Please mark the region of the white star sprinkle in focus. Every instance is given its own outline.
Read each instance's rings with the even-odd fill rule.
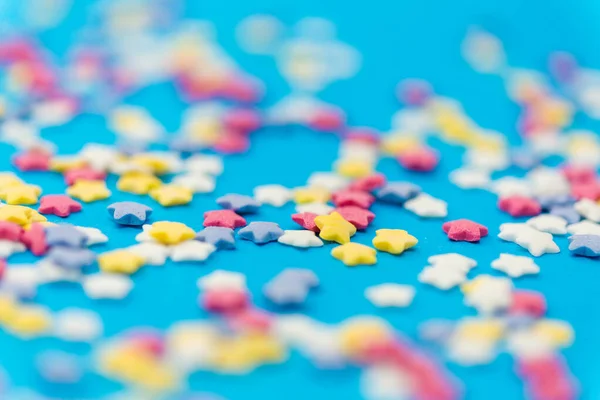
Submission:
[[[307,230],[285,230],[283,235],[279,237],[278,242],[284,244],[296,247],[306,248],[307,247],[318,247],[323,246],[323,241],[315,235],[315,232]]]
[[[503,253],[502,253],[498,259],[494,260],[491,264],[492,268],[503,272],[511,277],[515,278],[530,274],[538,274],[540,270],[539,266],[534,261],[531,257],[519,256]]]
[[[527,221],[527,224],[540,231],[545,232],[552,234],[559,235],[563,235],[567,233],[567,221],[563,217],[547,214],[543,215],[540,215],[532,218]]]

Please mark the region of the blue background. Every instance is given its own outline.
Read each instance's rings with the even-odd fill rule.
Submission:
[[[438,93],[460,100],[468,114],[483,127],[504,132],[514,144],[520,142],[514,127],[519,110],[506,97],[501,78],[475,74],[460,57],[460,43],[470,25],[478,24],[498,35],[504,42],[510,65],[545,70],[548,53],[558,49],[572,52],[584,66],[600,67],[597,7],[592,0],[572,2],[554,0],[460,1],[370,1],[306,0],[301,2],[276,0],[188,2],[184,15],[214,21],[219,41],[243,68],[267,83],[267,106],[290,92],[271,58],[244,54],[235,43],[234,28],[241,19],[253,13],[271,13],[289,25],[308,15],[331,19],[338,27],[338,37],[356,47],[363,55],[363,68],[354,79],[334,84],[322,93],[322,99],[344,107],[352,124],[389,130],[390,117],[398,107],[393,95],[395,83],[404,78],[417,77],[430,81]],[[418,283],[416,277],[430,255],[446,252],[458,252],[476,259],[480,264],[469,276],[485,273],[497,274],[488,265],[502,252],[527,254],[515,244],[501,242],[496,236],[499,224],[511,219],[497,210],[495,195],[482,191],[464,191],[447,182],[447,174],[461,164],[461,150],[434,142],[443,155],[440,167],[430,175],[415,175],[400,169],[394,160],[383,160],[378,167],[391,180],[412,180],[433,196],[444,198],[449,204],[448,219],[468,218],[489,226],[491,235],[477,244],[451,243],[441,231],[442,220],[424,221],[401,209],[375,204],[373,210],[378,217],[366,233],[358,233],[353,240],[368,244],[379,227],[406,229],[420,240],[417,248],[398,257],[379,252],[376,267],[347,268],[329,255],[332,245],[306,251],[275,244],[258,247],[248,242],[238,242],[238,250],[217,252],[205,264],[169,263],[163,267],[146,267],[134,275],[135,287],[127,299],[118,302],[89,300],[77,284],[52,284],[41,287],[36,301],[58,310],[72,306],[94,309],[102,315],[107,337],[139,324],[164,329],[176,320],[207,317],[197,305],[196,279],[218,268],[244,272],[258,307],[271,309],[259,294],[263,284],[287,266],[312,268],[323,282],[300,311],[322,321],[336,323],[357,314],[378,314],[411,337],[415,337],[418,323],[433,318],[457,319],[474,311],[464,305],[458,289],[447,293]],[[249,153],[225,158],[225,171],[212,195],[196,195],[190,206],[164,209],[148,198],[116,192],[114,176],[108,179],[114,196],[107,200],[84,206],[83,212],[68,217],[67,222],[100,228],[111,240],[96,250],[100,251],[132,245],[137,229],[118,227],[109,220],[104,207],[117,200],[140,200],[154,207],[154,220],[178,220],[200,230],[203,212],[216,208],[214,198],[229,192],[250,194],[257,184],[279,183],[289,187],[302,186],[312,171],[330,171],[339,143],[336,137],[295,129],[265,129],[254,135]],[[542,270],[539,276],[515,279],[515,287],[539,290],[547,296],[550,317],[569,321],[576,330],[576,343],[564,352],[570,367],[582,386],[582,399],[600,399],[599,377],[600,330],[594,305],[600,274],[596,260],[572,258],[566,250],[566,238],[556,238],[563,252],[536,259]],[[294,354],[289,363],[262,368],[244,377],[230,377],[197,372],[189,384],[196,390],[215,392],[231,399],[303,399],[360,398],[358,369],[330,372],[317,370],[306,360]],[[36,354],[49,346],[88,355],[89,346],[67,344],[51,339],[23,341],[0,332],[0,360],[15,386],[34,386],[42,393],[68,398],[93,398],[119,390],[120,385],[90,373],[75,388],[58,388],[44,383],[32,367]],[[467,400],[523,399],[523,388],[509,356],[503,355],[489,366],[470,368],[447,366],[464,384]],[[67,126],[45,130],[43,136],[56,142],[63,154],[75,153],[87,142],[113,143],[115,139],[100,116],[81,116]],[[184,106],[170,85],[165,84],[143,90],[126,101],[145,106],[171,131],[176,130]],[[416,285],[418,293],[412,306],[404,310],[378,310],[363,297],[367,286],[390,281]],[[40,39],[59,59],[86,21],[88,2],[78,1],[60,27],[40,33]],[[296,227],[290,219],[293,204],[278,209],[266,206],[248,220],[277,221],[284,229]],[[30,182],[42,185],[45,194],[65,192],[62,177],[49,173],[28,173],[21,175]],[[0,146],[0,168],[12,169],[7,159],[13,148]],[[596,129],[598,124],[577,115],[576,126]],[[10,262],[32,262],[32,255],[16,255]]]

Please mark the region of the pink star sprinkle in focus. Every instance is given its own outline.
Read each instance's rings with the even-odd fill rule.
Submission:
[[[461,219],[447,222],[442,225],[443,230],[451,240],[456,241],[478,242],[483,237],[488,236],[488,228],[480,224],[467,219]]]
[[[375,199],[372,195],[367,192],[350,190],[343,190],[333,194],[332,199],[333,203],[338,207],[351,206],[355,206],[367,209],[371,206]]]
[[[355,226],[357,229],[362,230],[367,228],[369,224],[373,221],[375,217],[374,213],[366,209],[360,207],[354,206],[347,206],[343,207],[340,207],[335,210],[337,212],[346,220]]]
[[[208,211],[204,213],[204,221],[203,226],[206,227],[210,226],[223,227],[233,229],[245,226],[247,224],[245,219],[231,210],[215,210],[213,211]]]
[[[47,195],[43,196],[40,200],[40,204],[38,211],[42,214],[52,214],[61,217],[65,217],[69,216],[72,212],[78,212],[82,210],[82,205],[78,202],[74,200],[70,197],[66,195],[54,194],[56,195]]]
[[[292,220],[305,229],[310,230],[316,233],[320,231],[314,220],[319,215],[314,213],[308,212],[303,213],[297,213],[292,215]]]
[[[535,216],[539,215],[541,212],[541,206],[538,201],[528,197],[516,195],[505,197],[500,199],[498,203],[498,207],[503,211],[509,214],[514,217]]]

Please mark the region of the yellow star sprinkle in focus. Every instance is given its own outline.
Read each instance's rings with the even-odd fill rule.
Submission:
[[[304,187],[302,188],[297,188],[294,192],[294,200],[297,204],[316,203],[326,203],[331,198],[331,193],[327,189],[320,187]]]
[[[81,200],[85,202],[92,202],[105,199],[111,195],[111,191],[106,186],[105,182],[102,181],[80,179],[67,189],[67,194],[73,197]]]
[[[172,184],[168,184],[152,190],[149,193],[152,198],[164,207],[182,205],[190,203],[193,197],[193,192],[189,189],[185,187],[177,185]]]
[[[39,186],[26,184],[22,184],[12,185],[5,187],[0,190],[0,199],[4,200],[7,204],[16,205],[29,205],[38,203],[38,198],[42,191]]]
[[[152,174],[138,171],[124,173],[117,182],[117,187],[120,191],[137,194],[147,194],[153,189],[160,187],[162,184],[161,180]]]
[[[380,229],[376,231],[376,236],[372,241],[373,246],[378,250],[394,254],[401,254],[406,250],[416,245],[418,242],[417,238],[409,234],[406,230],[394,229]]]
[[[47,220],[44,216],[38,213],[37,211],[25,206],[17,205],[6,205],[0,208],[0,221],[5,221],[12,222],[24,227],[29,225],[34,222],[43,222]]]
[[[105,253],[98,256],[98,263],[101,270],[105,272],[115,273],[132,274],[139,270],[139,268],[144,264],[145,258],[130,251],[122,250],[116,250]]]
[[[177,244],[192,239],[195,235],[195,231],[183,223],[167,221],[161,221],[153,223],[148,232],[149,236],[164,244],[171,245]]]
[[[314,221],[320,230],[319,235],[322,239],[336,242],[342,244],[348,243],[350,241],[350,237],[356,233],[356,227],[345,219],[337,212],[334,212],[329,215],[325,215],[317,216]]]
[[[347,160],[341,160],[336,163],[335,168],[336,171],[339,175],[350,178],[359,178],[367,176],[373,172],[373,166],[370,162],[362,160],[349,159]]]
[[[374,265],[377,261],[376,250],[368,246],[357,243],[346,243],[335,248],[331,251],[331,255],[335,258],[341,261],[347,266],[368,265]]]

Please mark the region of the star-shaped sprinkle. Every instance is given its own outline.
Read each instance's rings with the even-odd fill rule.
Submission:
[[[193,193],[189,188],[173,184],[166,184],[151,190],[149,193],[150,197],[152,198],[164,207],[168,207],[188,204],[192,201]]]
[[[24,252],[27,248],[22,243],[16,242],[9,240],[0,240],[0,258],[5,259],[11,256],[12,254]]]
[[[433,197],[427,194],[422,193],[407,201],[404,205],[406,209],[423,218],[442,218],[447,216],[447,203],[444,201]]]
[[[280,306],[290,306],[303,304],[308,296],[309,288],[305,286],[286,280],[280,280],[275,278],[263,287],[263,293],[268,300]]]
[[[275,279],[291,281],[292,282],[296,282],[307,287],[312,288],[319,286],[319,280],[315,273],[312,270],[300,268],[286,268],[278,274]]]
[[[38,197],[42,191],[40,187],[35,185],[31,185],[23,183],[23,184],[14,185],[6,187],[0,189],[0,199],[4,200],[6,204],[15,205],[27,205],[36,204],[38,201]]]
[[[391,283],[385,283],[379,285],[368,287],[365,291],[365,297],[377,307],[406,307],[411,304],[415,295],[415,289],[413,286]]]
[[[246,214],[253,213],[257,212],[261,204],[252,198],[253,197],[237,194],[227,194],[227,195],[219,197],[216,201],[218,205],[225,209],[232,210],[239,214]]]
[[[87,167],[80,168],[67,170],[64,174],[65,181],[69,187],[77,181],[82,180],[105,181],[106,177],[106,172],[97,170]]]
[[[496,277],[488,275],[480,275],[471,281],[463,284],[461,288],[465,295],[465,304],[475,307],[480,312],[484,314],[488,314],[505,309],[511,305],[513,285],[511,280],[507,278]]]
[[[95,312],[83,309],[75,308],[66,308],[55,314],[53,326],[53,332],[55,336],[62,340],[73,342],[90,342],[99,338],[102,334],[102,321],[99,316]]]
[[[105,182],[103,181],[90,180],[80,179],[67,189],[67,194],[80,200],[86,202],[93,202],[110,197],[111,191],[106,186]]]
[[[292,192],[287,188],[281,185],[275,184],[271,184],[265,185],[258,186],[254,188],[254,196],[255,200],[262,204],[267,204],[276,207],[281,207],[291,200],[292,196]]]
[[[134,171],[130,172],[127,172],[122,175],[117,182],[117,188],[121,191],[136,194],[148,194],[152,190],[158,188],[163,184],[161,180],[154,175],[145,172]]]
[[[584,234],[582,235],[574,235],[569,238],[569,249],[572,254],[587,257],[596,257],[600,256],[600,235]]]
[[[151,265],[159,266],[164,265],[167,259],[171,253],[171,247],[158,243],[148,242],[144,242],[128,247],[124,249],[128,251],[136,254],[144,258],[144,264]]]
[[[418,277],[419,282],[429,284],[443,290],[448,290],[461,284],[466,281],[466,273],[458,268],[449,268],[441,265],[426,266],[419,274]]]
[[[99,255],[97,260],[101,271],[108,273],[132,274],[139,270],[140,267],[144,265],[145,258],[128,250],[120,249],[104,253]]]
[[[330,200],[331,195],[330,191],[322,187],[302,187],[294,190],[294,200],[297,204],[314,203],[325,203]]]
[[[215,189],[216,184],[215,179],[211,176],[201,174],[197,173],[189,173],[175,176],[170,183],[187,188],[194,193],[212,193]]]
[[[22,227],[15,223],[6,221],[0,221],[0,239],[15,241],[20,241],[24,231]]]
[[[208,174],[214,176],[220,175],[223,171],[223,162],[221,157],[213,155],[197,154],[188,158],[185,163],[185,170],[196,172]]]
[[[362,191],[352,190],[343,190],[333,194],[332,200],[336,207],[353,206],[359,207],[364,209],[368,209],[375,200],[375,199],[370,193]]]
[[[238,236],[242,239],[251,241],[257,244],[262,244],[277,240],[280,236],[284,235],[284,231],[280,228],[278,224],[271,222],[264,222],[252,222],[238,232]]]
[[[195,231],[183,223],[167,221],[159,221],[154,223],[148,231],[148,235],[152,238],[161,243],[169,245],[179,244],[180,243],[194,238],[196,234]]]
[[[485,226],[467,219],[456,220],[447,222],[442,225],[443,230],[451,240],[457,241],[478,242],[483,237],[487,236],[489,230]]]
[[[579,214],[585,218],[594,222],[600,222],[600,205],[594,201],[589,199],[582,199],[574,204],[574,208]]]
[[[348,179],[336,173],[328,172],[313,172],[310,176],[307,182],[309,186],[314,187],[321,187],[333,192],[343,189],[349,184]]]
[[[195,240],[191,240],[172,246],[170,257],[174,262],[191,261],[205,261],[211,254],[217,250],[215,246],[209,243],[202,242]]]
[[[500,232],[497,236],[503,240],[515,242],[517,238],[520,234],[530,232],[532,231],[537,232],[537,230],[525,223],[505,223],[500,225]]]
[[[234,272],[223,270],[216,270],[211,273],[204,276],[198,279],[197,284],[198,288],[204,291],[227,289],[236,290],[246,290],[246,279],[245,275],[238,272]]]
[[[575,235],[581,235],[585,234],[600,235],[600,224],[586,220],[579,222],[568,225],[567,229],[568,233]]]
[[[444,268],[453,269],[459,270],[465,274],[469,272],[473,268],[477,266],[477,261],[473,259],[457,253],[445,253],[431,256],[427,259],[429,263],[434,266],[440,266]]]
[[[393,254],[401,254],[406,250],[415,246],[418,242],[417,238],[409,234],[406,230],[394,229],[380,229],[376,231],[376,235],[372,242],[373,245],[376,249]]]
[[[376,251],[375,249],[365,245],[357,243],[348,243],[336,247],[331,251],[331,255],[335,258],[341,261],[347,266],[368,265],[373,265],[377,262]]]
[[[79,270],[86,266],[90,265],[95,261],[96,257],[95,253],[86,248],[82,248],[65,246],[53,246],[47,254],[47,259],[56,265],[66,269],[75,270]]]
[[[548,233],[532,230],[530,231],[522,232],[517,235],[515,242],[522,247],[526,248],[532,255],[537,257],[547,253],[557,253],[561,250],[553,240],[553,236]]]
[[[497,195],[501,198],[515,196],[519,196],[519,197],[531,195],[531,188],[526,180],[510,176],[509,176],[498,179],[492,182],[491,187],[491,191]]]
[[[543,210],[549,210],[556,206],[570,206],[575,203],[575,199],[571,195],[567,194],[563,194],[561,195],[539,196],[538,195],[537,199],[541,206]]]
[[[463,189],[484,189],[488,187],[490,183],[490,175],[488,171],[480,169],[464,167],[453,171],[449,174],[449,178],[452,183],[459,187]]]
[[[42,224],[38,223],[33,223],[28,230],[23,233],[21,237],[22,242],[34,255],[39,256],[43,255],[47,252],[48,248],[46,241],[46,236],[45,229]]]
[[[512,255],[510,254],[502,253],[499,258],[494,260],[491,264],[492,268],[503,272],[513,278],[517,278],[529,274],[539,274],[540,269],[533,259],[529,257]]]
[[[298,213],[311,213],[319,215],[327,215],[331,213],[335,208],[325,203],[317,202],[311,202],[313,203],[298,204],[295,208]]]
[[[86,243],[88,247],[93,245],[100,244],[108,242],[108,238],[100,229],[91,227],[75,226],[76,229],[84,234],[88,238]]]
[[[88,275],[83,282],[83,287],[87,296],[92,299],[121,299],[126,297],[133,287],[133,281],[128,277],[121,274],[103,273],[95,273],[97,274]]]
[[[322,239],[337,242],[341,244],[347,243],[350,241],[350,237],[356,233],[356,227],[347,221],[337,212],[334,212],[329,215],[323,215],[315,217],[315,223],[320,230],[319,235]]]
[[[231,210],[216,210],[214,211],[208,211],[204,213],[204,221],[203,225],[207,227],[211,226],[222,227],[233,229],[245,226],[247,224],[245,219]]]
[[[15,167],[21,171],[46,171],[49,169],[50,161],[52,155],[49,152],[41,150],[28,150],[13,157],[12,162]]]
[[[313,231],[303,230],[284,230],[284,234],[280,237],[279,236],[278,242],[283,244],[301,248],[314,247],[318,247],[323,246],[323,241],[317,237]]]
[[[367,192],[372,192],[383,187],[387,184],[387,180],[384,174],[378,173],[374,173],[374,174],[354,180],[348,187],[351,190],[355,190]]]
[[[82,205],[68,196],[64,195],[46,195],[41,198],[39,207],[38,212],[45,214],[51,214],[56,215],[60,217],[67,217],[72,213],[81,211]]]
[[[506,212],[514,217],[531,216],[535,216],[541,214],[541,205],[536,200],[532,198],[519,195],[510,195],[512,196],[503,197],[498,201],[498,206],[502,211]]]
[[[589,182],[579,183],[573,183],[571,186],[571,194],[575,199],[579,200],[583,199],[598,200],[600,197],[600,183],[593,181]]]
[[[46,242],[49,246],[53,246],[82,247],[86,245],[87,241],[87,236],[72,225],[56,225],[52,226],[46,227]]]
[[[152,212],[153,209],[141,203],[129,201],[119,202],[113,203],[106,208],[113,221],[121,225],[136,226],[143,225],[148,219]]]
[[[527,221],[527,224],[540,231],[558,235],[563,235],[567,233],[567,222],[564,218],[557,216],[548,214],[544,214],[532,218]]]
[[[214,245],[218,250],[227,249],[235,249],[236,245],[235,242],[235,238],[233,229],[225,227],[210,226],[197,233],[195,239],[200,241]]]
[[[558,216],[564,218],[569,224],[573,224],[580,221],[581,217],[574,207],[570,205],[565,206],[553,206],[550,210],[550,214]]]
[[[376,195],[377,199],[383,202],[401,205],[420,194],[421,192],[421,188],[411,183],[405,182],[390,182],[382,188],[377,191]]]
[[[319,232],[319,228],[314,221],[318,214],[307,212],[302,213],[297,213],[292,215],[292,220],[305,229],[310,230],[317,233]]]
[[[367,228],[374,219],[375,218],[375,214],[368,210],[359,207],[353,206],[336,207],[335,211],[340,214],[343,218],[352,224],[358,229],[362,230]]]

